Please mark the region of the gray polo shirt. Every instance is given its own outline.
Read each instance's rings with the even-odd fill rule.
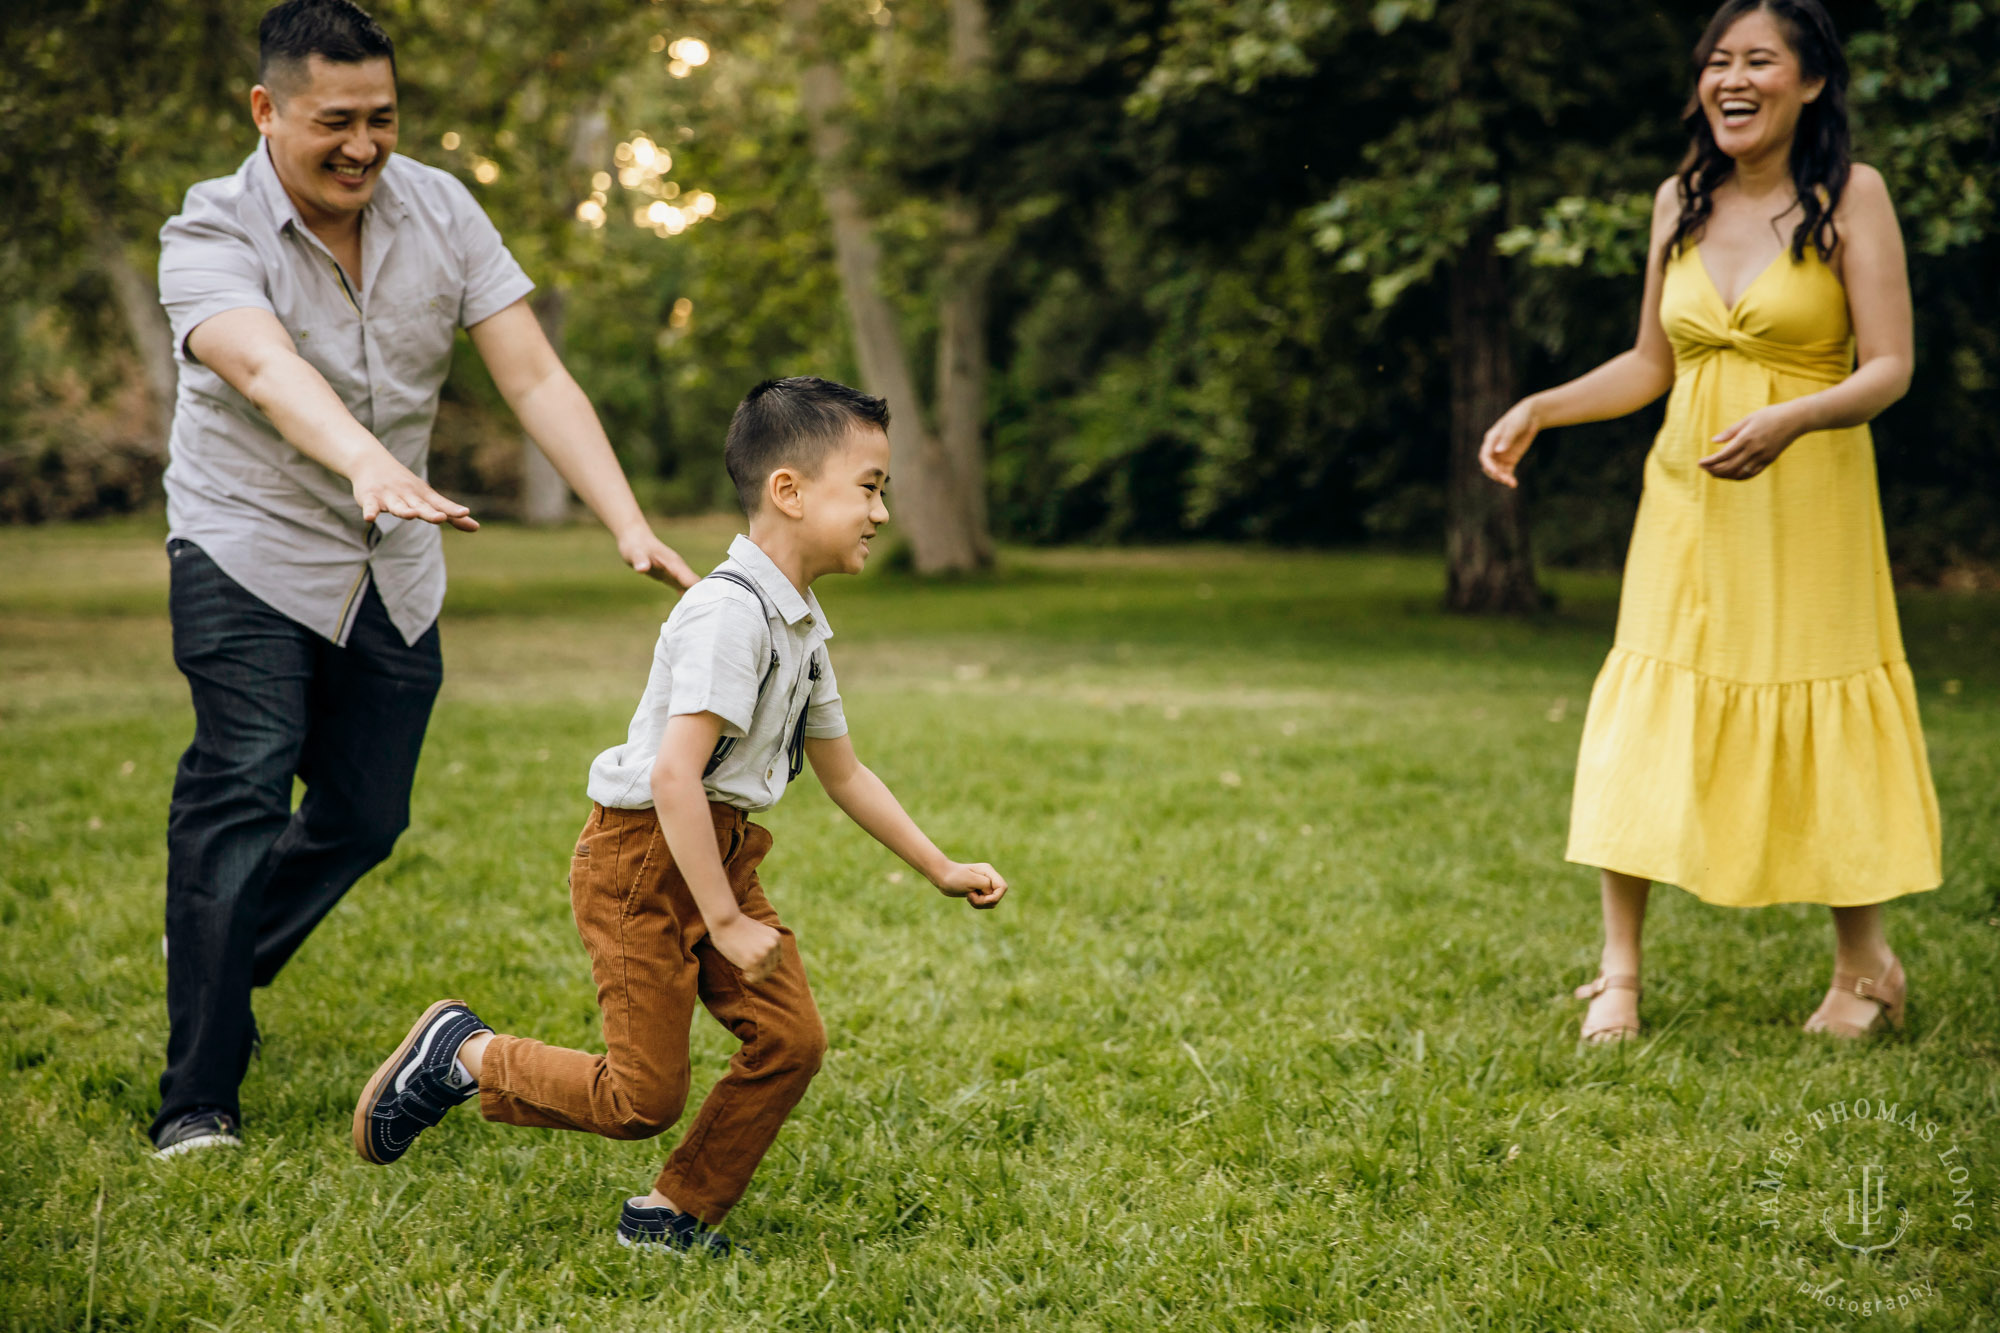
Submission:
[[[833,633],[811,591],[801,594],[755,542],[739,534],[719,568],[754,582],[762,596],[723,578],[704,578],[683,596],[662,627],[647,685],[623,744],[602,752],[590,766],[588,797],[607,808],[652,808],[651,771],[669,717],[710,711],[722,719],[722,736],[735,741],[722,761],[703,781],[710,799],[753,812],[775,806],[788,783],[788,743],[803,710],[806,737],[835,739],[848,731],[826,645]]]
[[[467,188],[451,175],[395,154],[388,158],[362,220],[360,291],[352,290],[327,247],[302,223],[261,143],[234,176],[197,183],[161,232],[160,289],[181,364],[165,486],[171,535],[198,544],[225,573],[270,606],[334,642],[344,643],[370,578],[403,639],[413,643],[433,623],[443,602],[445,575],[440,532],[429,523],[385,517],[363,524],[349,482],[289,445],[260,411],[187,351],[188,334],[211,316],[240,307],[271,311],[357,420],[419,476],[425,475],[431,430],[458,328],[475,326],[534,289]]]

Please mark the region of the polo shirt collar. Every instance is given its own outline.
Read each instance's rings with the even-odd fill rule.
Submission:
[[[732,541],[728,554],[755,582],[788,626],[795,626],[805,619],[818,630],[822,638],[832,638],[832,631],[816,598],[809,590],[803,595],[757,544],[746,535],[738,534]]]

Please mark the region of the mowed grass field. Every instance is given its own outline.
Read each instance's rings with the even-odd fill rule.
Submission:
[[[941,898],[840,817],[807,777],[773,813],[766,888],[799,937],[832,1040],[826,1066],[728,1225],[760,1264],[647,1259],[611,1242],[619,1199],[646,1189],[668,1146],[495,1126],[461,1109],[391,1169],[362,1164],[347,1137],[357,1089],[427,1001],[459,995],[499,1029],[590,1048],[599,1040],[592,987],[563,886],[590,757],[622,736],[669,599],[619,566],[601,533],[495,530],[451,538],[445,688],[428,736],[410,831],[256,1003],[266,1042],[244,1088],[247,1147],[159,1163],[143,1138],[165,1042],[161,933],[165,806],[192,717],[169,651],[161,531],[145,524],[0,533],[0,1329],[1935,1329],[1999,1328],[2000,598],[1915,592],[1902,603],[1946,825],[1946,886],[1893,907],[1892,934],[1913,979],[1913,1024],[1902,1040],[1841,1047],[1799,1032],[1831,970],[1824,910],[1723,911],[1663,887],[1654,902],[1642,1042],[1580,1051],[1571,988],[1595,973],[1595,875],[1561,861],[1573,756],[1591,681],[1613,631],[1615,580],[1557,577],[1560,610],[1533,624],[1440,615],[1441,567],[1429,558],[1227,550],[1011,552],[994,578],[938,586],[877,574],[821,587],[856,746],[949,852],[998,864],[1015,887],[990,915]],[[1812,1109],[1861,1097],[1937,1125],[1935,1142],[1808,1134],[1780,1188],[1769,1155]],[[1908,1236],[1864,1258],[1826,1232],[1866,1160],[1885,1164]],[[732,527],[717,520],[662,529],[701,568],[719,557]],[[696,1097],[723,1067],[729,1045],[698,1018]],[[1908,1303],[1882,1315],[1838,1308],[1885,1292]],[[1928,1163],[1951,1144],[1970,1184]]]

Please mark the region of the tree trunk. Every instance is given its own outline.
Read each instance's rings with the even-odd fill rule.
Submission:
[[[984,242],[984,219],[973,201],[955,194],[945,202],[946,255],[938,341],[937,398],[941,447],[951,470],[950,491],[961,507],[960,521],[965,525],[978,564],[990,565],[993,554],[987,505],[985,427],[988,358],[987,337],[989,257]],[[950,71],[961,83],[981,76],[990,62],[989,28],[984,0],[951,0]]]
[[[147,384],[153,411],[150,433],[157,451],[163,457],[167,452],[177,390],[178,371],[171,330],[153,280],[132,263],[122,239],[108,218],[100,218],[94,234],[99,266],[107,280]]]
[[[519,503],[521,521],[531,525],[552,525],[566,522],[570,516],[570,495],[566,483],[540,448],[524,432],[522,442]],[[545,334],[559,357],[562,351],[566,304],[566,295],[552,283],[537,288],[529,303]]]
[[[849,313],[864,387],[887,400],[893,413],[889,432],[898,524],[908,536],[915,566],[920,573],[956,572],[978,568],[984,561],[966,517],[971,508],[958,494],[951,460],[928,425],[894,312],[879,290],[880,251],[859,195],[849,181],[848,134],[837,118],[843,99],[842,76],[830,57],[825,55],[814,31],[819,8],[818,0],[791,0],[790,15],[805,67],[801,77],[801,105],[806,120],[823,204],[829,217],[843,294]]]
[[[1520,492],[1490,481],[1479,468],[1478,455],[1485,430],[1513,404],[1515,392],[1510,336],[1510,306],[1506,275],[1489,230],[1475,235],[1453,269],[1451,281],[1452,398],[1447,518],[1448,608],[1462,613],[1517,614],[1541,609],[1547,602],[1536,581]]]

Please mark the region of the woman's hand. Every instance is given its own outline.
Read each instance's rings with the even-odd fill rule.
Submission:
[[[1485,434],[1479,454],[1480,466],[1489,478],[1512,489],[1519,486],[1514,471],[1540,429],[1531,397],[1515,403]]]
[[[1698,465],[1720,480],[1747,480],[1767,469],[1804,431],[1791,404],[1775,404],[1758,410],[1715,435],[1712,441],[1725,446],[1699,461]]]

